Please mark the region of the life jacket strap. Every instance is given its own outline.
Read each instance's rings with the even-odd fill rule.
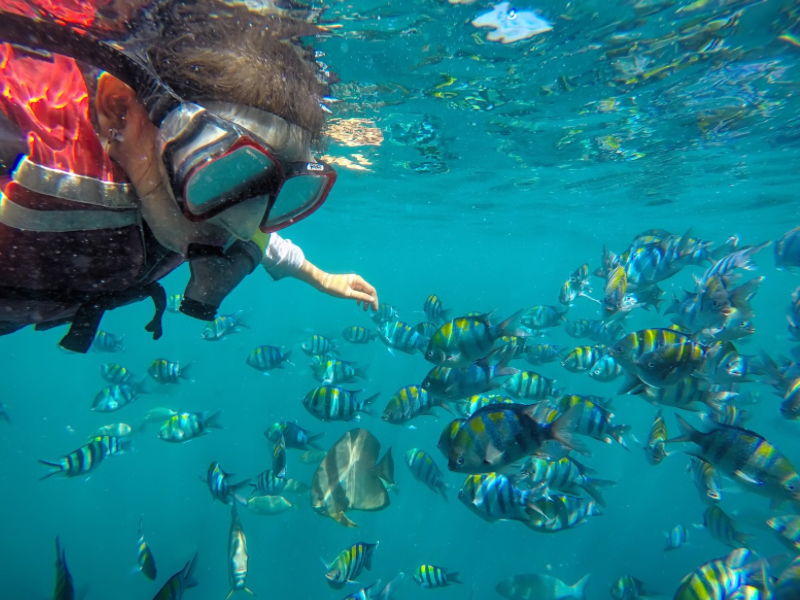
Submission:
[[[162,320],[166,307],[166,292],[159,282],[154,282],[130,290],[97,294],[75,293],[53,290],[28,290],[13,288],[0,288],[0,300],[51,301],[69,303],[79,303],[79,307],[72,319],[51,323],[44,323],[36,326],[36,330],[45,330],[71,321],[70,329],[58,344],[64,348],[76,352],[87,353],[95,337],[102,317],[106,311],[133,303],[149,297],[153,300],[155,311],[152,320],[145,326],[145,330],[153,334],[153,339],[158,340],[163,336]]]
[[[138,209],[136,193],[132,185],[128,183],[117,183],[40,165],[25,157],[19,163],[12,175],[14,181],[29,190],[41,194],[75,202],[110,209]]]
[[[109,211],[100,211],[94,210],[86,211],[78,210],[62,211],[54,210],[50,211],[34,210],[15,203],[0,191],[0,222],[15,229],[44,232],[58,232],[87,231],[105,229],[116,229],[128,226],[140,224],[140,214],[137,210]]]

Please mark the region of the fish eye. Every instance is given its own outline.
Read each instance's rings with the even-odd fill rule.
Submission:
[[[456,461],[458,465],[462,465],[464,464],[464,460],[463,456],[459,457]]]
[[[517,15],[516,9],[512,8],[509,12],[508,14],[508,18],[509,20],[513,20],[516,19]]]
[[[646,365],[651,369],[655,369],[656,367],[656,363],[652,361],[651,361]]]

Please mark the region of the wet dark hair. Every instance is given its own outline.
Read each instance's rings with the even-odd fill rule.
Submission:
[[[247,105],[267,111],[308,130],[318,139],[324,123],[324,114],[319,104],[320,99],[326,92],[326,85],[319,80],[313,48],[301,45],[300,38],[319,34],[322,30],[312,23],[278,14],[264,15],[254,14],[241,6],[231,6],[216,0],[184,1],[163,4],[155,17],[160,34],[147,50],[148,56],[158,75],[185,99],[200,103],[204,100],[215,100]]]

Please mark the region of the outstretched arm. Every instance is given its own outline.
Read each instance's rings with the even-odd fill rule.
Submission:
[[[331,274],[323,271],[307,260],[299,247],[273,233],[266,248],[262,264],[271,277],[276,280],[288,276],[301,280],[325,293],[338,298],[353,299],[366,310],[370,307],[377,311],[379,302],[377,293],[374,287],[357,274]]]

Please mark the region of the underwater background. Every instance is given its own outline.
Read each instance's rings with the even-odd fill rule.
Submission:
[[[721,244],[735,234],[747,245],[778,239],[798,222],[800,135],[799,2],[541,1],[515,5],[519,11],[536,9],[553,30],[513,44],[491,42],[469,22],[492,5],[430,1],[385,2],[358,1],[330,5],[322,16],[343,25],[315,45],[326,65],[340,77],[331,122],[341,128],[324,152],[339,162],[339,179],[328,201],[314,216],[284,232],[324,271],[360,273],[411,325],[426,320],[421,308],[429,294],[437,294],[454,315],[495,310],[501,319],[536,304],[555,304],[562,281],[579,265],[599,266],[604,245],[621,253],[642,230],[659,228]],[[228,593],[226,557],[230,510],[212,501],[202,480],[211,460],[243,479],[269,467],[272,447],[262,433],[273,421],[293,420],[317,434],[326,449],[353,426],[367,427],[394,456],[398,489],[386,511],[349,514],[361,527],[351,530],[313,513],[305,496],[296,509],[270,518],[240,510],[250,556],[248,587],[262,598],[342,598],[348,591],[329,590],[320,557],[330,561],[351,543],[380,541],[372,570],[358,578],[363,585],[407,573],[397,598],[496,599],[495,584],[516,573],[548,573],[570,584],[590,573],[586,598],[608,598],[611,582],[629,573],[670,598],[684,574],[730,550],[697,527],[705,509],[686,471],[688,459],[677,445],[658,467],[648,465],[638,444],[628,435],[629,449],[593,442],[588,464],[619,484],[604,493],[608,507],[580,527],[550,535],[532,532],[512,521],[487,524],[472,514],[455,498],[464,476],[450,472],[435,443],[451,415],[417,418],[412,429],[362,414],[358,423],[319,423],[299,402],[315,385],[299,345],[311,333],[337,338],[342,357],[369,366],[369,380],[345,387],[381,394],[375,406],[379,414],[396,389],[422,380],[431,367],[421,355],[389,354],[380,340],[362,347],[344,343],[340,332],[349,325],[376,326],[363,311],[292,280],[275,281],[255,272],[226,299],[220,314],[246,310],[248,329],[215,343],[200,339],[203,324],[178,313],[165,315],[165,337],[155,343],[143,328],[153,311],[147,302],[107,312],[100,328],[124,336],[125,353],[72,355],[55,346],[65,328],[36,333],[29,329],[0,338],[0,397],[13,422],[0,424],[0,599],[48,597],[53,586],[54,538],[59,535],[78,589],[88,587],[87,600],[148,598],[198,550],[197,587],[186,592],[186,599],[220,599]],[[112,421],[139,423],[149,409],[160,406],[189,411],[221,411],[224,428],[187,444],[164,444],[151,429],[135,438],[134,451],[109,460],[88,478],[38,480],[46,473],[38,459],[56,459],[81,445],[92,431]],[[752,302],[757,332],[738,347],[743,354],[788,354],[792,346],[784,317],[799,276],[775,269],[771,248],[754,257],[764,281]],[[99,365],[116,361],[140,376],[155,357],[193,364],[192,381],[169,387],[149,385],[151,392],[113,416],[90,411],[91,400],[103,386]],[[571,393],[614,397],[613,412],[644,441],[657,409],[636,396],[614,396],[620,382],[602,383],[564,370],[557,362],[530,368],[551,378]],[[755,535],[753,547],[766,556],[786,552],[763,522],[770,516],[767,499],[731,489],[721,504],[741,530]],[[762,394],[747,427],[762,434],[799,464],[798,423],[782,419],[771,387],[752,382],[747,389]],[[431,453],[451,486],[448,503],[411,477],[401,455],[414,446]],[[244,364],[249,352],[263,343],[292,349],[292,365],[264,376]],[[464,584],[437,590],[418,589],[409,576],[423,562],[458,571]],[[156,584],[130,571],[136,564],[137,527],[141,516],[160,573]],[[625,322],[628,331],[671,324],[665,315],[636,309]],[[689,545],[665,553],[663,534],[681,522],[689,529]],[[704,268],[688,266],[661,286],[690,289]],[[579,297],[566,317],[599,319],[598,304]],[[290,477],[310,482],[314,469],[289,452]],[[189,277],[185,266],[162,281],[169,294],[181,293]],[[557,327],[544,339],[571,347],[580,344]],[[348,138],[354,126],[369,128],[370,140]],[[664,409],[667,428],[675,436],[674,408]],[[722,20],[698,34],[691,29]]]

